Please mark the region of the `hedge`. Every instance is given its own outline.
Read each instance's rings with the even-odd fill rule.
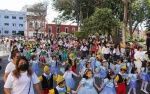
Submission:
[[[80,38],[87,38],[87,34],[84,32],[79,31],[75,31],[74,34],[75,37]]]

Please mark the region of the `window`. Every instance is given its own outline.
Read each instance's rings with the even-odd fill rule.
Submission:
[[[9,26],[9,23],[6,23],[3,25],[8,26]]]
[[[48,29],[49,33],[52,33],[52,27],[50,25]]]
[[[12,16],[12,19],[16,19],[16,16]]]
[[[56,32],[59,33],[60,33],[60,27],[57,27]]]
[[[72,32],[76,31],[75,30],[75,27],[72,27]]]
[[[23,27],[23,24],[19,24],[19,27]]]
[[[22,20],[23,18],[24,17],[20,17],[18,18]]]
[[[12,23],[12,26],[16,26],[16,23]]]
[[[16,35],[16,31],[12,31],[12,35]]]
[[[29,28],[32,28],[33,27],[33,23],[31,22],[30,21]]]
[[[65,30],[66,33],[68,33],[68,27],[66,27]]]
[[[7,30],[5,30],[4,33],[7,34],[10,32]]]
[[[4,16],[5,19],[9,19],[9,16]]]

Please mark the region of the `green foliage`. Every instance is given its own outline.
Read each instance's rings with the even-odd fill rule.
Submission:
[[[87,36],[86,32],[79,31],[75,31],[74,33],[75,37],[83,39],[83,38],[87,38]]]
[[[141,38],[138,42],[145,42],[147,40],[145,38]]]
[[[104,34],[108,32],[111,32],[112,30],[115,26],[119,26],[119,21],[117,19],[116,20],[112,14],[112,10],[111,10],[107,8],[101,8],[103,9],[96,8],[96,10],[92,16],[86,19],[85,20],[83,26],[81,27],[81,31],[83,31],[89,33],[94,33],[98,32],[99,33]]]

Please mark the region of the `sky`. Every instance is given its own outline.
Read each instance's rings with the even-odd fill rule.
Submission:
[[[32,5],[38,2],[39,2],[44,0],[0,0],[0,9],[6,9],[10,10],[19,11],[21,10],[23,6],[28,5]],[[47,15],[48,23],[52,23],[53,19],[59,15],[59,13],[58,12],[53,10],[52,4],[52,0],[49,0],[50,5],[49,6]]]

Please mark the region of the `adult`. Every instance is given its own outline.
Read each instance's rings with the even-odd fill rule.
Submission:
[[[12,60],[12,54],[14,51],[18,51],[18,50],[17,46],[13,46],[11,53],[9,54],[8,61],[11,62]]]
[[[136,61],[134,62],[138,72],[139,74],[141,71],[142,63],[145,59],[146,61],[145,53],[141,50],[143,50],[141,46],[138,47],[138,51],[136,51],[136,54],[135,52],[134,57]]]
[[[16,65],[16,69],[9,74],[5,84],[4,86],[4,90],[6,94],[35,94],[34,92],[33,85],[34,83],[35,88],[38,92],[38,94],[41,94],[41,88],[40,90],[39,80],[35,73],[33,72],[29,66],[29,63],[27,59],[23,56],[22,56],[17,60]],[[12,90],[9,89],[12,88]]]
[[[11,56],[12,56],[12,60],[13,58],[12,62],[8,63],[5,69],[4,78],[4,82],[6,82],[6,80],[10,72],[12,72],[15,68],[16,62],[19,58],[20,56],[20,52],[18,51],[14,51]]]
[[[146,33],[147,37],[146,42],[147,48],[148,56],[150,59],[150,53],[149,49],[150,45],[150,31]]]
[[[82,56],[85,57],[86,57],[88,48],[87,48],[86,44],[83,44],[80,49],[81,52],[82,50]]]
[[[121,56],[125,56],[126,50],[125,52],[126,47],[125,43],[124,45],[122,41],[121,40],[120,45]]]
[[[120,59],[121,52],[120,49],[120,45],[116,45],[114,48],[113,53],[114,59],[116,62],[119,58]]]
[[[105,59],[108,60],[110,55],[110,49],[107,45],[106,47],[106,44],[103,44],[102,53],[103,54]]]
[[[131,47],[131,51],[130,52],[131,58],[134,58],[134,55],[137,50],[137,45],[138,47],[137,42],[137,40],[135,39]]]

